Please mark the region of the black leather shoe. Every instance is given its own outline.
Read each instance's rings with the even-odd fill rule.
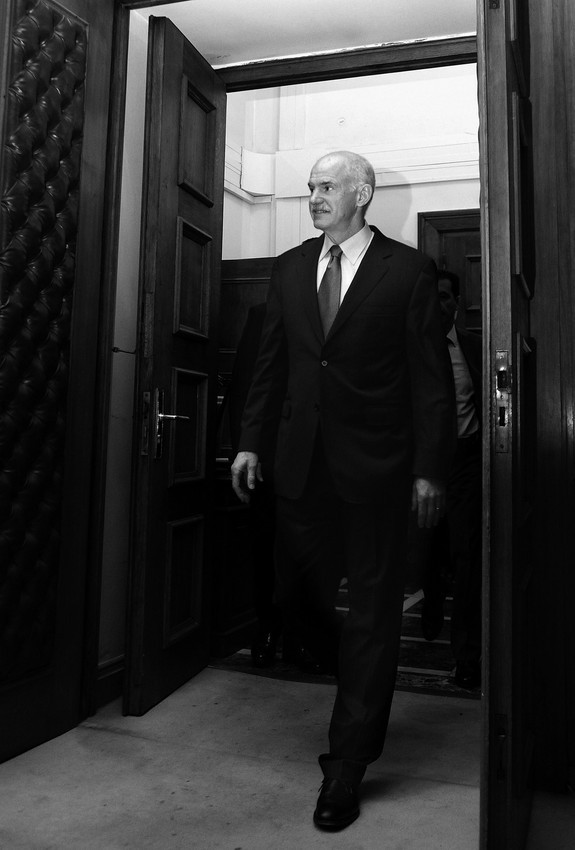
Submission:
[[[480,662],[474,662],[467,661],[463,662],[457,662],[455,673],[455,683],[460,687],[467,690],[473,690],[480,687],[481,683],[481,673]]]
[[[444,598],[442,595],[434,595],[430,597],[425,596],[422,607],[421,620],[421,628],[423,636],[427,641],[433,641],[440,635],[444,622],[444,612],[443,608]]]
[[[277,637],[272,631],[258,631],[252,643],[251,650],[251,654],[253,665],[258,668],[264,668],[273,666],[276,659],[276,651]]]
[[[358,818],[360,812],[359,808],[357,787],[340,779],[333,779],[325,778],[322,784],[316,808],[313,817],[313,821],[318,828],[331,831],[337,831],[345,828]]]

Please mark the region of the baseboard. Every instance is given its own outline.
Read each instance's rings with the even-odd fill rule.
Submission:
[[[125,665],[124,657],[120,657],[99,665],[97,681],[97,708],[100,708],[112,701],[122,696],[123,692]]]
[[[210,654],[212,658],[221,659],[232,655],[236,652],[250,645],[253,634],[257,621],[254,617],[223,631],[212,631],[210,642]]]

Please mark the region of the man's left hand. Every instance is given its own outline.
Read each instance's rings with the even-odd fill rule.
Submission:
[[[437,479],[415,478],[412,491],[412,510],[417,511],[418,526],[421,528],[431,528],[436,526],[445,512],[446,497],[445,496],[445,484]]]

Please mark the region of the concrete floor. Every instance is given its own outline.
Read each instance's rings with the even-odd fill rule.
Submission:
[[[321,777],[315,756],[326,748],[326,728],[334,693],[333,685],[286,682],[209,668],[143,717],[121,717],[119,703],[112,703],[76,729],[0,766],[0,849],[5,850],[111,850],[122,848],[170,850],[339,850],[474,850],[477,846],[479,810],[479,701],[396,692],[386,751],[380,761],[371,767],[362,786],[362,817],[341,834],[326,834],[315,830],[311,818]],[[543,829],[543,843],[531,843],[528,850],[562,850],[574,844],[550,843],[549,829]]]

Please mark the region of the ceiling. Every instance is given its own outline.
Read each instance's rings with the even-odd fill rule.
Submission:
[[[218,66],[271,58],[340,50],[396,42],[476,34],[476,0],[360,0],[357,4],[350,0],[182,0],[140,10],[132,14],[166,16],[176,25],[213,66]]]

